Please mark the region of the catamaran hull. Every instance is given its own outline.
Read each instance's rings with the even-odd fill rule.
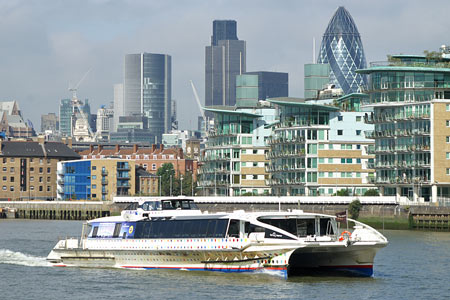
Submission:
[[[309,248],[300,248],[296,250],[276,251],[278,255],[267,251],[261,252],[245,253],[237,251],[150,251],[124,250],[97,250],[75,249],[54,249],[47,258],[55,266],[69,266],[95,268],[157,269],[172,269],[196,271],[243,272],[266,272],[270,274],[282,276],[286,278],[291,275],[312,274],[316,272],[335,273],[362,276],[372,276],[374,256],[379,248],[371,246],[349,246],[351,247]]]

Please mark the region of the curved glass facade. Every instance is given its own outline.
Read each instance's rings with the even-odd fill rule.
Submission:
[[[330,74],[330,83],[334,84],[338,87],[342,88],[344,94],[357,93],[360,86],[366,86],[367,81],[365,75],[356,73],[356,69],[362,69],[366,68],[366,60],[361,39],[355,23],[348,11],[343,7],[339,7],[331,19],[323,36],[317,63],[324,64],[329,64],[331,69]]]

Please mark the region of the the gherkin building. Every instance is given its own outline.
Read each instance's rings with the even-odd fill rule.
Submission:
[[[328,63],[330,66],[330,83],[334,84],[342,89],[345,94],[357,92],[360,86],[366,86],[367,80],[365,75],[357,74],[355,70],[366,68],[366,60],[360,35],[353,19],[347,10],[343,7],[339,7],[331,19],[323,36],[317,63]]]

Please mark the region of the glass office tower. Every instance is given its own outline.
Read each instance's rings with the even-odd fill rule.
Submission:
[[[367,80],[365,74],[357,74],[355,70],[366,68],[366,60],[360,35],[353,19],[347,10],[343,7],[339,7],[331,19],[324,33],[317,62],[319,64],[330,64],[330,83],[335,84],[337,88],[341,88],[345,94],[358,92],[359,86],[366,86]]]
[[[142,115],[148,118],[148,127],[149,133],[157,138],[157,142],[161,142],[163,133],[169,132],[171,128],[171,56],[164,54],[140,53],[142,54],[129,54],[125,56],[124,81],[124,116]]]

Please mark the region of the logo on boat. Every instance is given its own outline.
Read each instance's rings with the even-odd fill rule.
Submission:
[[[132,234],[134,229],[135,228],[131,225],[129,228],[129,232],[128,230],[129,234]]]
[[[275,232],[273,232],[269,234],[270,237],[277,238],[281,238],[284,236]]]

